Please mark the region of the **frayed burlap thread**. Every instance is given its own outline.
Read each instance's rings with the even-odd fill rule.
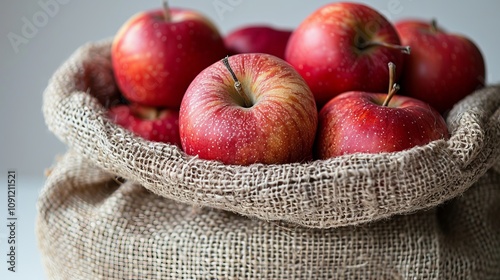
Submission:
[[[433,207],[461,194],[499,160],[500,146],[497,142],[500,137],[500,86],[490,86],[472,94],[453,109],[447,119],[451,134],[451,139],[435,141],[426,145],[395,153],[348,155],[327,160],[277,165],[232,166],[187,155],[179,148],[168,144],[150,142],[138,137],[116,125],[106,117],[106,101],[117,94],[110,61],[110,39],[99,42],[86,44],[77,50],[53,75],[44,94],[43,111],[47,125],[52,132],[71,149],[107,172],[140,184],[157,195],[184,203],[221,209],[269,221],[285,221],[312,228],[327,228],[361,224]]]
[[[400,215],[361,226],[350,226],[326,229],[313,229],[282,222],[271,222],[250,218],[222,210],[196,207],[159,196],[131,181],[120,183],[111,175],[71,150],[53,168],[40,195],[38,206],[37,232],[38,242],[49,279],[314,279],[474,279],[489,280],[500,279],[500,174],[492,170],[483,175],[474,185],[461,195],[438,207],[408,215]]]

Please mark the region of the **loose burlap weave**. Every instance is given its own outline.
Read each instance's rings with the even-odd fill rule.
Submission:
[[[464,192],[498,160],[500,153],[500,87],[488,87],[473,94],[453,109],[448,118],[451,138],[401,152],[370,155],[364,154],[348,155],[328,160],[278,165],[231,166],[186,155],[181,149],[171,145],[146,141],[116,125],[106,117],[106,105],[117,93],[110,61],[110,39],[100,42],[87,44],[76,51],[54,74],[44,94],[43,112],[49,129],[73,150],[107,172],[140,184],[157,195],[180,202],[226,210],[269,221],[286,221],[311,228],[327,228],[360,224],[436,206]]]
[[[360,226],[351,226],[327,229],[311,229],[287,223],[271,222],[248,218],[227,211],[195,207],[159,196],[130,181],[120,184],[109,174],[71,150],[55,165],[40,196],[38,207],[37,232],[40,249],[49,279],[313,279],[466,279],[477,280],[500,279],[500,173],[491,170],[484,175],[468,190],[458,197],[438,207],[408,215],[397,215],[390,218]]]

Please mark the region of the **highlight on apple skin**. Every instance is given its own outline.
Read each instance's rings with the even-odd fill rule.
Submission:
[[[181,104],[179,121],[182,147],[188,155],[196,155],[201,159],[215,160],[228,164],[248,165],[255,163],[273,164],[298,162],[312,159],[312,152],[317,126],[317,108],[312,93],[303,78],[286,62],[274,56],[265,54],[239,54],[230,57],[224,62],[218,61],[200,73],[193,81],[187,91]]]
[[[398,79],[401,74],[404,57],[411,50],[406,46],[401,46],[399,37],[393,25],[381,14],[371,7],[358,3],[336,2],[325,5],[311,14],[299,24],[290,37],[284,58],[304,77],[315,96],[319,109],[332,98],[344,92],[354,90],[376,92],[384,92],[389,75],[387,68],[387,63],[392,62],[399,66],[395,77]]]
[[[437,25],[437,20],[426,21],[419,19],[405,19],[394,23],[403,44],[409,45],[412,49],[412,54],[405,57],[405,64],[401,80],[402,94],[416,98],[428,103],[442,114],[444,114],[463,98],[486,85],[486,68],[484,58],[478,46],[469,38],[463,35],[449,33]]]
[[[132,132],[136,135],[150,141],[166,143],[181,147],[179,132],[179,111],[170,109],[148,107],[136,104],[121,104],[110,108],[108,112],[108,117],[115,123]]]
[[[391,104],[387,108],[381,105],[387,94],[381,94],[362,92],[347,92],[336,97],[323,107],[319,115],[319,129],[316,156],[322,159],[354,153],[373,153],[402,151],[417,146],[421,146],[435,140],[448,138],[448,131],[445,121],[437,111],[424,102],[406,96],[395,96]]]
[[[319,125],[315,148],[315,157],[322,159],[357,153],[369,153],[396,152],[427,144],[435,140],[448,138],[449,134],[446,122],[439,112],[428,104],[417,99],[396,94],[400,87],[395,81],[396,64],[388,62],[389,76],[389,85],[387,94],[356,91],[345,92],[331,99],[321,110],[319,114]]]
[[[206,17],[195,11],[184,9],[171,9],[167,8],[148,11],[137,14],[127,21],[120,29],[114,38],[112,46],[112,62],[117,83],[122,93],[129,101],[143,105],[159,107],[179,108],[183,96],[190,83],[199,72],[224,56],[227,52],[222,38],[214,24]]]

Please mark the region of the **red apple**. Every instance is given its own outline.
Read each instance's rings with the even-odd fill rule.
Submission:
[[[401,85],[405,94],[427,102],[443,114],[460,100],[477,89],[485,86],[485,63],[479,48],[467,37],[460,35],[448,33],[437,26],[434,22],[408,19],[395,23],[403,44],[409,45],[412,49],[412,53],[405,62]]]
[[[129,130],[135,134],[149,141],[169,143],[180,147],[179,124],[179,112],[176,110],[164,109],[160,109],[142,106],[137,104],[133,104],[129,105],[120,105],[109,108],[108,117],[117,124]]]
[[[373,8],[358,3],[332,3],[318,9],[306,18],[297,28],[290,37],[285,55],[286,60],[297,69],[307,82],[315,96],[317,104],[321,107],[334,96],[347,91],[357,90],[377,92],[384,92],[389,75],[386,65],[391,61],[398,65],[402,65],[404,60],[404,52],[409,52],[409,48],[400,46],[400,41],[397,33],[392,24]],[[396,79],[400,74],[398,70]]]
[[[191,84],[186,93],[180,108],[180,131],[182,147],[188,155],[197,155],[203,159],[220,161],[226,164],[248,165],[255,163],[274,164],[296,162],[311,159],[317,124],[317,110],[313,95],[303,78],[286,62],[274,56],[266,54],[237,54],[212,65],[200,73]]]
[[[249,53],[264,53],[273,55],[283,59],[288,40],[293,30],[283,29],[279,29],[271,26],[263,25],[252,25],[235,29],[227,35],[224,39],[226,47],[230,53],[234,54]]]
[[[225,56],[226,52],[223,40],[215,26],[206,17],[192,10],[176,9],[171,10],[166,7],[162,9],[138,13],[124,24],[115,37],[112,46],[112,62],[117,83],[123,94],[130,101],[148,106],[161,107],[179,108],[184,93],[192,80],[202,70],[214,62]]]
[[[417,146],[424,145],[432,141],[449,137],[446,122],[439,113],[425,102],[406,96],[393,96],[398,87],[395,83],[396,87],[392,88],[390,94],[352,91],[341,94],[329,101],[321,110],[319,114],[319,124],[317,140],[315,148],[317,158],[324,159],[354,153],[373,153],[402,151]]]

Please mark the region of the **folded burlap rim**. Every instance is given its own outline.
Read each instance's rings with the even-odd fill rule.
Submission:
[[[500,86],[489,86],[475,92],[455,106],[447,117],[451,137],[447,140],[440,140],[404,151],[393,153],[347,155],[326,160],[316,160],[311,162],[271,165],[256,164],[248,166],[232,166],[187,155],[181,149],[172,145],[147,141],[116,125],[106,117],[106,109],[94,96],[110,94],[106,90],[112,91],[114,83],[110,60],[110,39],[97,42],[91,42],[81,47],[55,72],[44,93],[43,111],[47,126],[67,146],[109,173],[139,183],[155,194],[184,203],[222,209],[265,220],[282,220],[306,227],[327,228],[361,224],[433,207],[462,193],[500,159]]]

